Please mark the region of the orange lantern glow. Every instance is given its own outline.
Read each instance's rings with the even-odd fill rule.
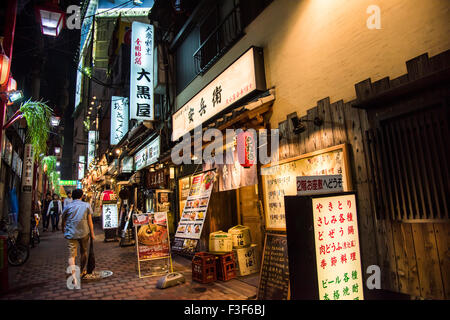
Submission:
[[[15,79],[11,77],[10,76],[7,86],[7,91],[9,92],[18,90],[17,89],[17,83]],[[14,102],[9,101],[7,104],[8,106],[13,104]]]
[[[7,91],[13,91],[17,90],[17,83],[15,79],[11,77],[10,76],[7,87]]]
[[[9,79],[10,63],[10,59],[4,54],[0,54],[0,86],[4,86],[8,81]]]
[[[237,147],[239,163],[245,168],[249,168],[255,163],[256,159],[256,154],[255,143],[254,138],[251,132],[247,131],[245,132],[240,132],[237,136]]]

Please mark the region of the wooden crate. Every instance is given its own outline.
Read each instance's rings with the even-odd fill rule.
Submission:
[[[200,252],[196,253],[192,261],[192,280],[199,282],[204,284],[216,281],[217,280],[216,269],[216,265],[215,256],[206,252]]]
[[[217,279],[223,281],[227,281],[236,278],[237,273],[236,270],[236,266],[235,257],[233,252],[229,252],[231,253],[221,254],[215,254],[216,260]]]

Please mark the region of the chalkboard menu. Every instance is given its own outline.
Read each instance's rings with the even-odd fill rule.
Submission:
[[[258,296],[258,300],[285,300],[289,299],[289,274],[288,251],[286,235],[275,234],[267,233],[265,239],[265,243],[262,260]]]

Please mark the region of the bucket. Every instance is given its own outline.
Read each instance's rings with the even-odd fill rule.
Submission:
[[[251,235],[249,227],[247,227],[242,225],[238,225],[229,229],[228,231],[232,236],[233,244],[233,248],[239,248],[246,247],[250,245],[251,245]]]
[[[228,233],[222,231],[218,231],[216,232],[210,233],[209,242],[209,251],[212,252],[231,252],[233,248],[232,235]]]

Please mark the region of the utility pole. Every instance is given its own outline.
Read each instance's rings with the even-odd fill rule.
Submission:
[[[34,171],[37,167],[34,160],[34,151],[29,143],[25,145],[21,189],[21,193],[19,205],[19,225],[21,226],[19,238],[20,243],[27,245],[30,243],[31,217],[33,213],[33,200],[35,200],[36,190],[35,191],[36,184],[34,180],[38,178]],[[40,98],[40,92],[41,80],[42,66],[45,62],[44,53],[44,43],[42,37],[38,36],[37,39],[37,45],[39,49],[39,52],[33,64],[31,73],[32,77],[31,87],[32,99],[37,102]]]

